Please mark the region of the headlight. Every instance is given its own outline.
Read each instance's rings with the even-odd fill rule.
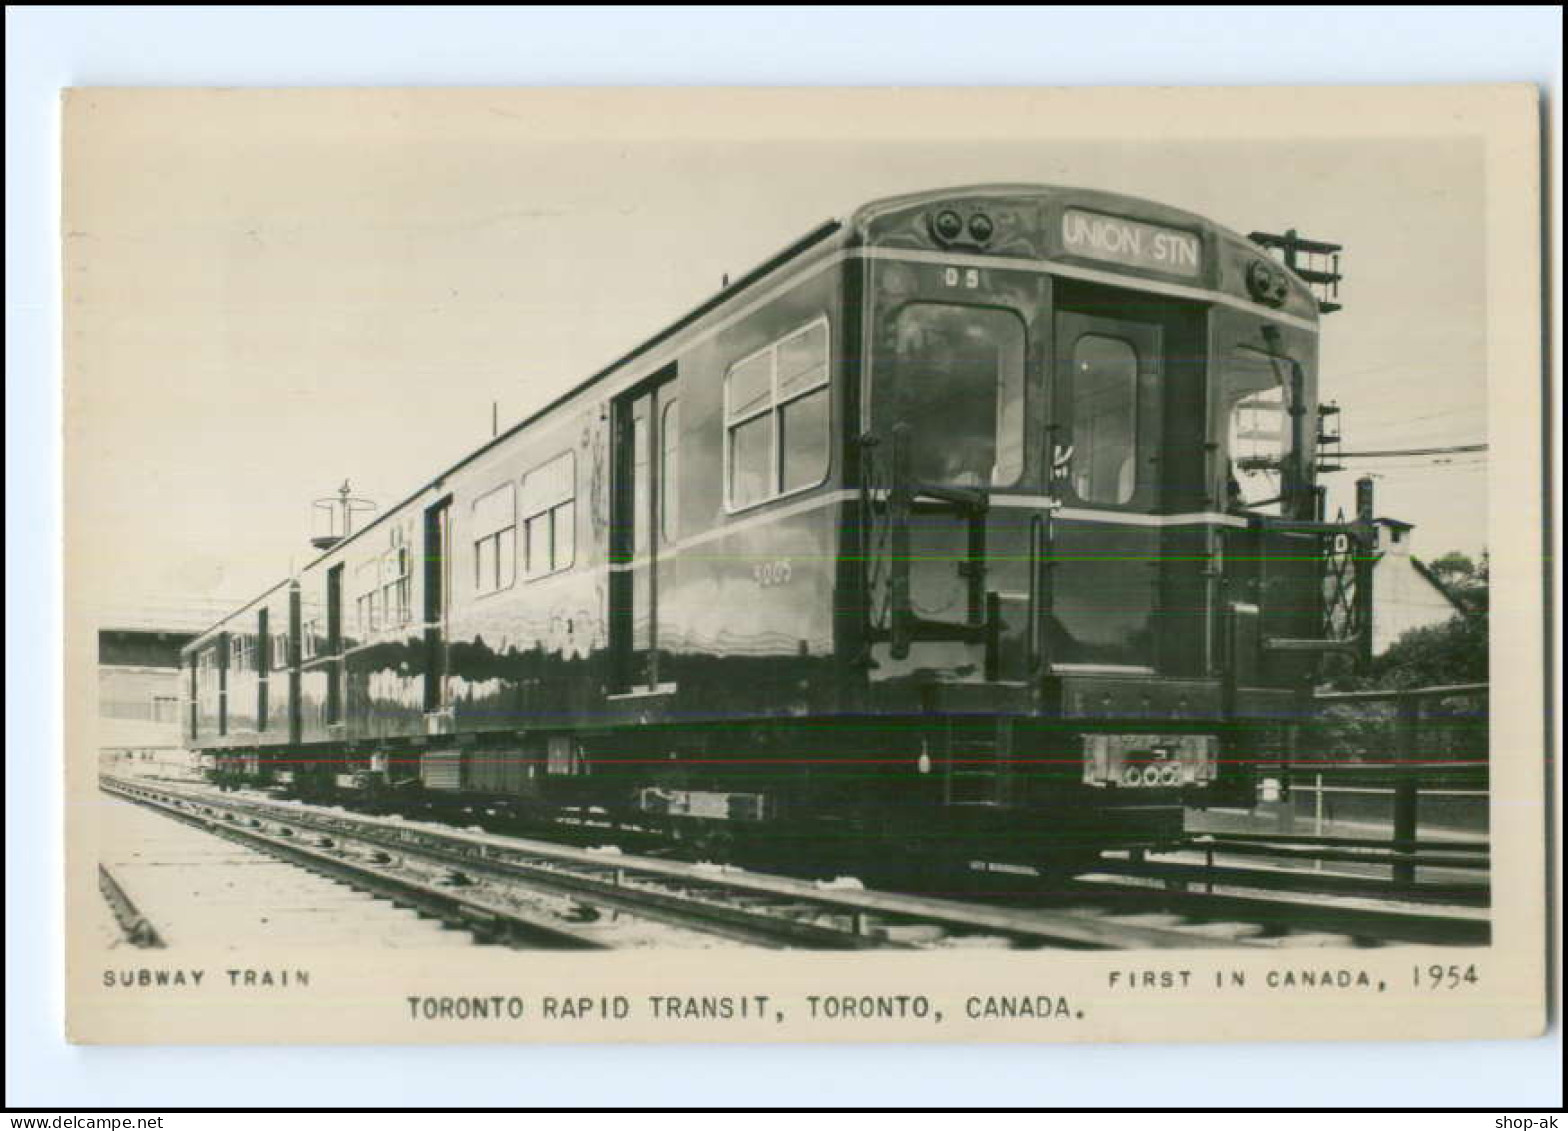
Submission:
[[[962,219],[957,212],[949,209],[938,212],[932,222],[933,233],[944,242],[949,242],[956,239],[962,235],[964,228]]]
[[[1256,301],[1272,307],[1281,307],[1288,296],[1288,281],[1284,269],[1268,259],[1255,259],[1248,266],[1245,279],[1248,292]]]

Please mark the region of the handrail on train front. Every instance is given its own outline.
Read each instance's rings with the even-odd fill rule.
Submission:
[[[910,428],[902,421],[891,429],[889,483],[882,501],[888,523],[888,626],[885,633],[892,659],[907,659],[915,640],[955,640],[985,645],[987,678],[994,678],[999,658],[1000,605],[998,596],[985,590],[988,567],[986,522],[991,502],[985,492],[973,489],[920,484],[913,479]],[[964,558],[957,566],[967,585],[966,623],[956,625],[930,621],[915,614],[911,589],[911,516],[921,504],[953,509],[968,518],[968,540]],[[867,435],[862,442],[868,450],[875,445],[875,438]],[[873,637],[881,635],[876,625],[872,626]]]
[[[902,421],[892,428],[891,458],[892,470],[888,500],[890,528],[891,654],[895,659],[907,658],[913,640],[921,634],[922,622],[914,613],[910,582],[911,568],[910,519],[918,502],[929,499],[953,508],[969,519],[969,534],[965,560],[957,568],[967,585],[966,629],[986,626],[986,518],[989,508],[989,497],[977,490],[916,484],[913,477],[910,427]]]

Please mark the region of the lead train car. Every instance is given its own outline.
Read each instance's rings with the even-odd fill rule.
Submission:
[[[223,779],[283,782],[305,796],[357,790],[496,802],[545,818],[566,813],[727,841],[788,829],[792,854],[910,859],[951,854],[1038,863],[1174,836],[1183,808],[1247,777],[1261,723],[1295,711],[1317,656],[1356,642],[1328,638],[1322,542],[1359,545],[1366,524],[1324,525],[1312,481],[1318,308],[1308,288],[1244,238],[1192,214],[1129,197],[1037,185],[937,190],[878,202],[809,235],[607,369],[483,447],[188,646],[189,740]]]

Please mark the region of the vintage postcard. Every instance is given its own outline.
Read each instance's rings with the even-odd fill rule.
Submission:
[[[63,100],[68,1037],[83,1043],[723,1041],[1166,1041],[1524,1037],[1545,1027],[1550,829],[1543,601],[1544,490],[1537,91],[1525,85],[1372,89],[310,90],[71,89]]]

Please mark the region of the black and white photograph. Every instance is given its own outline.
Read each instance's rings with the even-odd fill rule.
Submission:
[[[63,98],[67,650],[68,1032],[83,1043],[284,1041],[309,1016],[312,1041],[836,1040],[1079,1041],[1175,1039],[1194,1008],[1235,1037],[1524,1036],[1544,1025],[1545,786],[1541,776],[1538,437],[1541,428],[1534,91],[1496,87],[1366,90],[70,90]]]

